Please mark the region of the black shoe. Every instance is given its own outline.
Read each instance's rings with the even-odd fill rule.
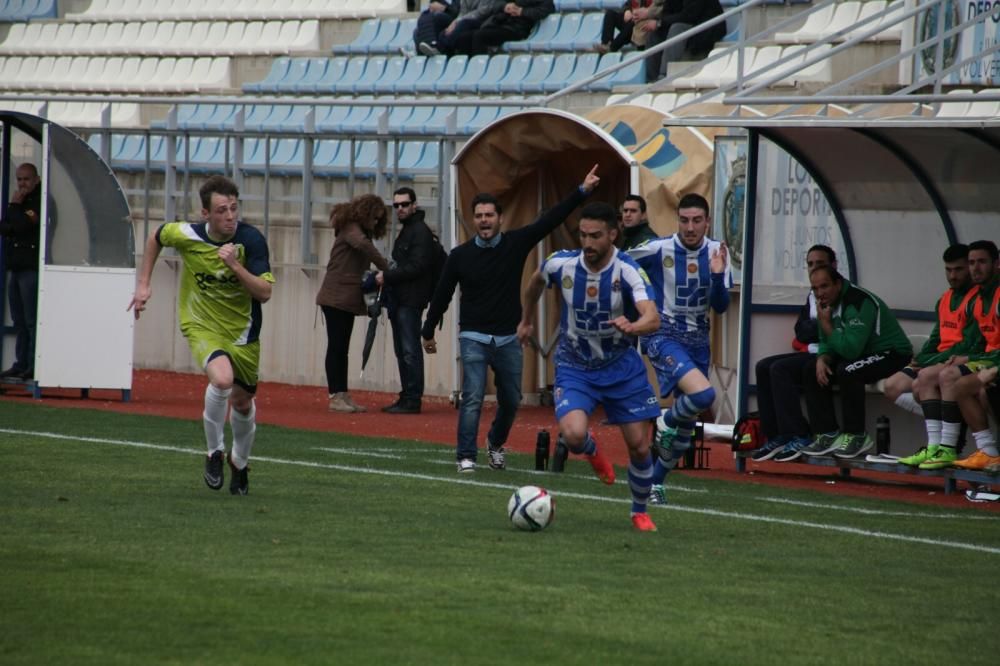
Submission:
[[[18,375],[18,378],[23,379],[21,380],[29,381],[34,379],[34,374],[33,370],[25,370]]]
[[[393,414],[419,414],[421,411],[421,406],[420,402],[399,401],[382,409],[383,412]]]
[[[227,458],[231,472],[230,489],[231,494],[236,495],[248,495],[248,478],[249,464],[241,470],[235,467],[231,458]]]
[[[25,371],[16,367],[12,367],[0,373],[0,379],[5,378],[14,378],[21,379]]]
[[[207,457],[205,466],[204,479],[207,486],[214,490],[220,490],[224,482],[223,459],[223,452],[217,450]]]

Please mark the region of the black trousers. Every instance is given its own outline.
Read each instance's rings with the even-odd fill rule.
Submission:
[[[353,313],[328,306],[320,306],[326,320],[327,346],[325,358],[325,367],[328,385],[328,391],[331,394],[348,391],[347,380],[349,346],[355,317]]]
[[[910,362],[910,356],[889,351],[874,354],[858,359],[837,361],[829,384],[823,388],[816,380],[815,361],[809,364],[813,372],[804,371],[804,384],[809,420],[815,433],[833,432],[839,430],[847,433],[858,434],[865,432],[865,385],[886,378],[905,367]],[[833,384],[839,387],[843,421],[843,428],[838,428],[834,402]]]
[[[762,358],[756,365],[757,401],[763,432],[769,439],[779,435],[792,436],[806,436],[810,434],[809,424],[803,416],[800,405],[801,390],[804,384],[804,373],[807,369],[815,375],[815,355],[807,352],[793,352]]]
[[[631,41],[634,27],[634,21],[625,22],[624,17],[624,10],[606,10],[603,17],[601,43],[610,46],[610,51],[615,52],[619,50]],[[615,31],[619,31],[616,38]]]

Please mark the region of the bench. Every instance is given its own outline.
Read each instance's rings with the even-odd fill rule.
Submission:
[[[831,456],[809,457],[804,456],[787,463],[777,463],[784,465],[804,464],[828,467],[838,467],[841,477],[849,477],[852,470],[864,470],[878,472],[899,474],[905,476],[938,478],[943,480],[945,493],[950,494],[957,490],[957,481],[965,481],[975,484],[1000,485],[1000,472],[994,473],[949,468],[937,470],[925,470],[898,464],[879,462],[869,462],[863,459],[842,459]],[[747,472],[747,461],[753,451],[734,451],[737,472]]]

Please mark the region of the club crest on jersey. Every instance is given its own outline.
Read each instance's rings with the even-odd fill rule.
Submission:
[[[621,289],[621,283],[620,279],[616,279],[611,283],[611,288],[613,292],[619,292]]]
[[[669,256],[665,256],[662,263],[665,268],[673,268],[675,264],[673,257]]]
[[[687,272],[691,274],[697,273],[698,271],[698,265],[695,263],[689,263],[687,266]]]
[[[562,280],[562,288],[567,290],[573,288],[573,280],[569,275],[565,275]]]
[[[598,290],[597,286],[593,285],[588,285],[586,292],[588,297],[593,298],[597,296]]]

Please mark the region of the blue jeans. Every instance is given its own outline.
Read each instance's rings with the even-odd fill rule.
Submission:
[[[498,410],[488,433],[489,441],[498,446],[505,443],[513,424],[521,397],[521,385],[523,358],[520,344],[515,340],[499,347],[495,343],[487,344],[460,337],[460,351],[463,370],[462,391],[458,427],[457,459],[477,459],[477,441],[483,398],[485,393],[487,366],[493,369],[497,393]]]
[[[390,309],[390,319],[393,335],[393,343],[398,365],[401,387],[400,402],[420,403],[424,390],[423,352],[420,335],[422,312],[422,308],[397,305]]]
[[[13,327],[16,333],[14,368],[21,371],[33,371],[34,367],[38,284],[38,270],[22,270],[9,272],[8,292],[9,304]]]

